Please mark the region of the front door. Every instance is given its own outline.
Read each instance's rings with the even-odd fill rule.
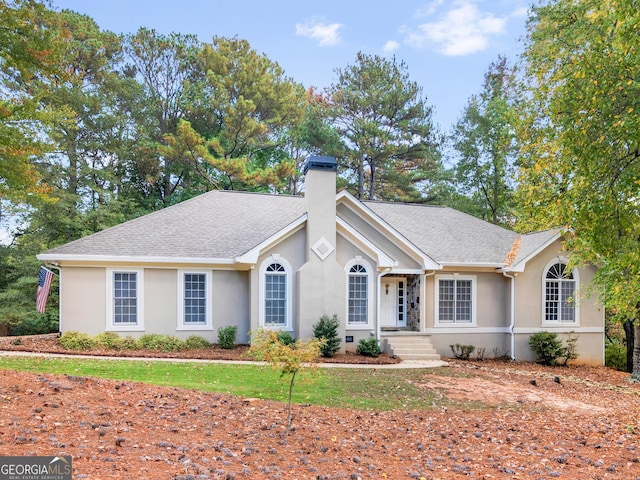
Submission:
[[[380,301],[381,321],[380,326],[388,328],[406,327],[406,279],[398,277],[383,277],[381,280],[381,297]]]

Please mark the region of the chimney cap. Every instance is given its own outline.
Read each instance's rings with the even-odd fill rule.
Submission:
[[[303,168],[303,174],[305,174],[309,169],[329,171],[337,172],[337,162],[334,157],[326,156],[310,156],[307,160]]]

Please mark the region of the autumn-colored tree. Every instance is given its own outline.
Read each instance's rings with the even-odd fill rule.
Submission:
[[[296,377],[301,370],[319,357],[322,341],[317,339],[298,340],[294,343],[290,344],[280,341],[278,331],[260,329],[252,333],[251,338],[250,356],[257,360],[267,362],[279,371],[282,377],[290,376],[288,396],[288,417],[285,435],[288,435],[291,426],[292,416],[291,410],[293,389]]]
[[[524,58],[525,90],[523,97],[527,99],[519,129],[519,138],[523,145],[519,188],[520,228],[528,230],[547,226],[567,226],[567,245],[573,252],[573,263],[590,263],[599,267],[595,280],[605,304],[619,319],[635,323],[635,339],[640,339],[640,84],[640,37],[638,33],[640,14],[636,1],[628,0],[594,1],[557,0],[532,9]],[[636,341],[633,362],[633,376],[640,379],[640,342]]]
[[[21,202],[46,195],[48,188],[42,181],[36,162],[39,157],[53,148],[54,144],[48,136],[49,129],[52,124],[65,118],[67,112],[44,106],[40,101],[44,90],[41,85],[51,86],[65,78],[66,73],[59,62],[67,33],[56,24],[54,13],[42,3],[34,0],[0,0],[0,199]]]
[[[240,189],[244,190],[262,188],[279,191],[286,185],[286,179],[293,174],[294,163],[282,155],[287,130],[301,123],[306,105],[306,96],[303,87],[287,78],[279,64],[253,50],[246,39],[215,37],[212,42],[203,45],[195,60],[194,65],[198,73],[190,79],[188,114],[175,135],[165,137],[173,153],[165,152],[175,158],[184,154],[208,188]],[[195,146],[197,142],[200,148],[185,149],[186,144]]]

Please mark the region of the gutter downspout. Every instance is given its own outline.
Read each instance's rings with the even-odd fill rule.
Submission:
[[[421,323],[423,326],[422,332],[426,331],[427,326],[426,323],[427,319],[426,310],[426,296],[427,282],[427,278],[435,275],[436,271],[435,269],[429,273],[423,273],[424,283],[424,287],[423,285],[424,291],[421,287],[421,297],[423,297],[423,300],[421,304],[420,310],[421,316]],[[424,317],[422,314],[424,308]],[[422,321],[424,319],[424,324]]]
[[[510,279],[510,323],[509,327],[510,339],[510,352],[511,360],[515,360],[515,335],[514,331],[515,325],[515,275],[508,275],[503,269],[502,273],[505,277]]]

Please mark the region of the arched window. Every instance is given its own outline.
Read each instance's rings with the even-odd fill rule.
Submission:
[[[271,327],[286,327],[287,323],[287,275],[285,267],[281,263],[275,262],[270,264],[266,267],[264,283],[265,294],[264,299],[265,303],[264,308],[264,325]]]
[[[260,266],[258,279],[259,283],[258,320],[259,326],[269,329],[285,330],[290,331],[293,327],[293,303],[292,268],[288,261],[278,254],[273,254],[265,259]]]
[[[575,323],[577,319],[575,298],[576,288],[576,280],[573,273],[567,267],[565,263],[560,262],[551,264],[547,269],[545,276],[545,300],[544,321],[548,323]]]
[[[369,313],[368,309],[370,292],[369,291],[369,274],[365,266],[361,264],[354,264],[349,268],[348,275],[348,324],[353,325],[367,325],[369,321]]]

